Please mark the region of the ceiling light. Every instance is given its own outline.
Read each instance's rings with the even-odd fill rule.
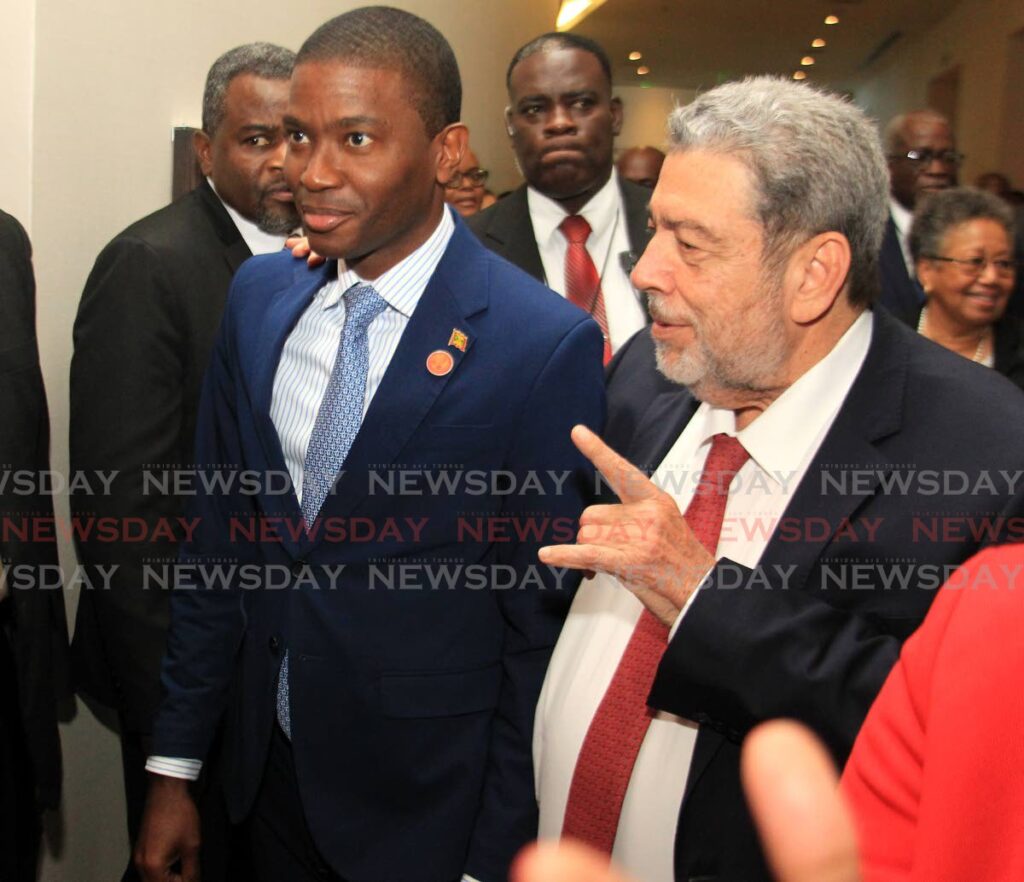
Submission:
[[[804,66],[811,66],[815,64],[815,59],[811,56],[805,56],[801,59],[800,64]]]
[[[826,47],[826,41],[822,38],[816,38],[811,42],[811,47],[818,49]]]
[[[795,80],[805,80],[807,77],[807,73],[802,70],[798,70],[793,73],[792,78]]]
[[[640,66],[636,69],[636,73],[641,76],[649,74],[650,70],[648,66]]]
[[[835,25],[839,23],[839,18],[834,15],[828,15],[824,20],[825,25]]]
[[[607,0],[562,0],[556,19],[556,30],[560,32],[570,30],[592,12],[603,4]]]
[[[639,61],[643,57],[641,51],[633,51],[629,53],[628,58],[631,61]]]

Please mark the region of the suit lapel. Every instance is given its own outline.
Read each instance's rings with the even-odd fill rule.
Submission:
[[[242,263],[252,255],[248,246],[222,203],[205,178],[196,189],[204,207],[210,217],[218,237],[225,248],[224,256],[231,273],[234,274]]]
[[[475,333],[470,317],[487,307],[486,269],[482,248],[459,220],[455,232],[444,255],[412,315],[348,454],[343,471],[321,510],[321,516],[346,517],[367,495],[366,469],[370,463],[385,467],[398,456],[474,345]],[[446,352],[453,358],[453,368],[443,376],[433,375],[427,368],[427,357],[439,350]],[[454,328],[464,331],[468,338],[465,352],[447,344]]]
[[[527,195],[527,189],[525,185],[516,190],[495,206],[493,219],[483,235],[495,245],[496,252],[540,281],[545,282],[545,274],[530,217]]]

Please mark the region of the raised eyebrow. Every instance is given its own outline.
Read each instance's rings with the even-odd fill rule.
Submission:
[[[255,123],[242,126],[239,130],[240,133],[249,133],[256,134],[277,132],[276,131],[281,127],[275,124],[263,124]]]
[[[551,99],[549,95],[543,94],[521,96],[515,103],[515,107],[520,107],[525,104],[532,103],[550,103]]]

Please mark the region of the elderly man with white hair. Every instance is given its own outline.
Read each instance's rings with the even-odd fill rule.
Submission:
[[[537,711],[534,745],[542,837],[575,837],[605,852],[643,882],[699,880],[755,882],[769,877],[739,783],[739,744],[760,720],[789,716],[815,729],[841,765],[904,640],[922,620],[940,583],[982,545],[1022,536],[1024,399],[1011,384],[922,339],[873,304],[878,293],[878,249],[886,222],[889,185],[877,131],[861,111],[838,97],[780,79],[758,78],[714,88],[669,117],[670,151],[650,205],[654,234],[632,277],[649,298],[653,324],[626,344],[609,368],[609,418],[603,441],[578,427],[575,442],[599,469],[615,495],[583,512],[577,544],[541,549],[542,562],[596,573],[578,592],[550,666]]]

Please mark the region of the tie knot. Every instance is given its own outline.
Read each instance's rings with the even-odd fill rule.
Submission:
[[[376,317],[387,308],[387,303],[371,285],[363,284],[358,284],[353,286],[343,294],[346,306],[345,329],[346,333],[354,333],[365,331]]]
[[[726,492],[735,474],[747,461],[749,454],[738,439],[720,432],[713,437],[710,450],[707,457],[704,468],[704,477],[715,486],[718,492]]]
[[[586,219],[580,215],[568,215],[561,223],[559,228],[562,233],[571,244],[584,244],[591,233],[592,228]]]

